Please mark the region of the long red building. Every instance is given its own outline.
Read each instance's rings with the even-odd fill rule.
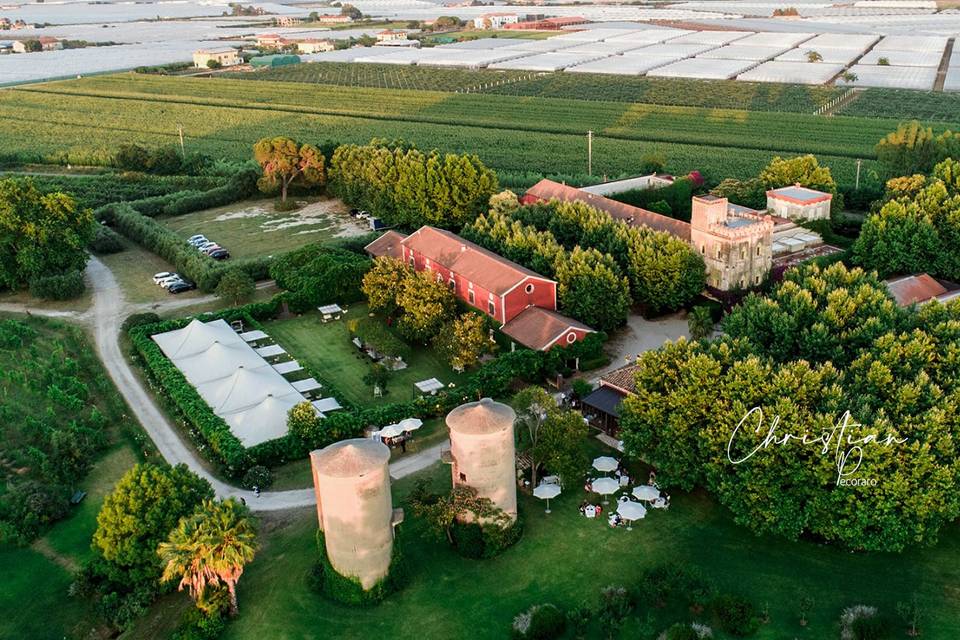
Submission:
[[[371,256],[388,256],[405,262],[418,271],[435,272],[437,281],[446,283],[458,298],[498,321],[503,332],[521,345],[538,350],[547,350],[557,345],[571,344],[594,330],[557,312],[557,283],[454,234],[434,227],[424,226],[408,236],[390,230],[365,247]]]

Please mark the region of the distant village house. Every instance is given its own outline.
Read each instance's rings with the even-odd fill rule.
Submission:
[[[478,16],[473,19],[474,28],[483,30],[494,29],[501,29],[508,24],[515,24],[520,21],[518,14],[514,13],[488,13]]]
[[[319,39],[311,38],[309,39],[299,40],[296,42],[296,46],[299,53],[310,54],[332,51],[336,48],[332,40],[324,39]]]
[[[37,50],[31,47],[31,43],[38,43],[39,50],[46,51],[58,50],[63,49],[63,43],[56,38],[47,36],[41,36],[39,37],[15,41],[12,46],[14,53],[27,53]]]
[[[212,62],[222,67],[226,67],[235,66],[243,63],[243,59],[239,55],[238,51],[232,48],[225,48],[212,50],[203,49],[193,52],[193,58],[194,66],[199,69],[210,68]]]

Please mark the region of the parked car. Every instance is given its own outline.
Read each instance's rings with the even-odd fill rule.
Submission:
[[[171,294],[177,294],[195,289],[196,285],[190,281],[181,280],[170,285],[167,290]]]
[[[153,281],[159,285],[162,279],[163,280],[177,275],[171,272],[160,272],[153,275]]]
[[[207,255],[216,260],[224,260],[230,258],[230,253],[226,250],[221,248],[211,252]]]
[[[219,245],[215,243],[213,245],[202,250],[202,252],[208,255],[215,251],[224,249]]]
[[[217,246],[215,242],[210,241],[206,241],[196,246],[199,251],[204,251],[209,248],[215,246]]]
[[[164,288],[168,288],[172,284],[179,281],[181,281],[184,279],[179,275],[174,273],[169,276],[158,281],[157,284]]]
[[[196,234],[187,239],[187,243],[195,245],[208,240],[204,235],[200,234]]]

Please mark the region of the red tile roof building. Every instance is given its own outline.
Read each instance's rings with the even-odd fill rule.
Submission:
[[[888,291],[900,307],[907,307],[913,304],[924,304],[933,300],[944,302],[960,297],[960,291],[956,284],[940,281],[925,273],[921,273],[902,277],[889,279],[884,281]]]
[[[547,350],[558,344],[569,344],[594,331],[589,327],[557,313],[556,282],[542,276],[450,232],[425,225],[409,236],[390,230],[365,248],[372,256],[387,256],[402,260],[418,271],[433,271],[438,282],[445,282],[459,299],[499,321],[503,332],[524,346],[538,350]]]

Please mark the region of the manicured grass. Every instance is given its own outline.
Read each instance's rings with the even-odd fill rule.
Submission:
[[[367,233],[369,228],[357,222],[346,213],[346,208],[338,200],[326,198],[311,198],[297,201],[308,202],[302,209],[289,212],[275,212],[273,199],[248,200],[221,207],[163,219],[164,224],[185,238],[199,233],[228,250],[233,258],[241,258],[279,254],[315,242],[325,242],[338,238]]]
[[[0,617],[0,638],[31,640],[70,638],[98,638],[95,632],[99,624],[87,601],[68,596],[68,589],[73,580],[71,569],[78,567],[91,556],[90,543],[96,527],[96,517],[105,496],[124,473],[138,461],[136,455],[127,444],[115,448],[99,460],[80,487],[89,493],[84,501],[28,549],[0,545],[0,575],[4,576],[0,597],[0,609],[6,613]]]
[[[446,384],[459,383],[466,379],[466,375],[455,373],[428,348],[415,348],[408,362],[408,367],[393,373],[387,385],[387,393],[378,399],[373,396],[372,387],[362,380],[371,368],[371,361],[351,343],[347,324],[348,318],[359,317],[367,313],[366,305],[359,304],[350,308],[342,320],[323,323],[316,312],[291,319],[272,321],[265,324],[264,330],[295,359],[315,371],[335,387],[346,399],[361,405],[374,405],[413,400],[417,394],[414,383],[434,377]]]
[[[173,298],[180,299],[195,298],[204,295],[197,290],[185,292],[174,296],[153,282],[153,275],[160,272],[174,272],[175,268],[157,255],[124,238],[122,241],[125,247],[124,251],[100,257],[101,261],[112,271],[128,302],[141,303],[162,302]]]
[[[584,493],[576,486],[551,503],[553,514],[545,515],[543,503],[525,495],[519,502],[527,522],[523,539],[499,558],[485,561],[465,560],[426,534],[424,524],[408,509],[401,533],[412,576],[408,586],[374,609],[355,609],[333,604],[308,589],[307,577],[315,552],[316,514],[310,508],[271,529],[258,556],[240,581],[240,617],[230,625],[225,636],[231,640],[292,639],[314,637],[320,628],[329,637],[364,639],[372,637],[398,639],[507,638],[512,616],[534,603],[551,602],[566,608],[586,602],[595,606],[599,588],[613,583],[635,588],[643,569],[663,563],[684,562],[700,567],[723,589],[769,605],[770,621],[753,638],[764,640],[799,638],[815,640],[838,637],[835,623],[843,607],[859,603],[874,604],[895,621],[895,603],[917,592],[925,606],[923,638],[939,640],[960,638],[960,566],[956,561],[960,540],[956,525],[947,529],[940,544],[931,549],[909,551],[901,555],[857,554],[807,542],[792,543],[769,537],[756,537],[733,523],[729,513],[703,493],[673,494],[669,511],[653,511],[631,531],[609,528],[605,520],[586,520],[576,510]],[[620,638],[652,638],[672,622],[696,618],[680,604],[661,609],[641,604],[624,625]],[[817,600],[807,628],[798,625],[796,613],[797,589],[810,593]],[[449,468],[438,465],[424,472],[437,487],[449,486]],[[393,484],[394,504],[400,504],[413,485],[414,477]],[[706,614],[700,617],[714,626],[716,639],[727,638]],[[896,622],[892,638],[906,637]],[[648,631],[642,627],[649,614],[653,622]],[[594,628],[588,637],[601,638],[600,630]]]

